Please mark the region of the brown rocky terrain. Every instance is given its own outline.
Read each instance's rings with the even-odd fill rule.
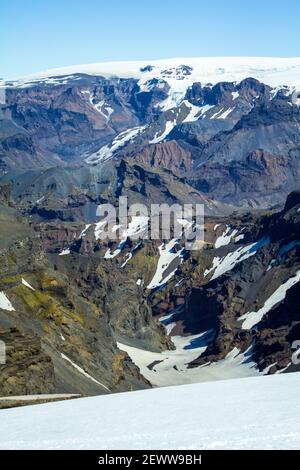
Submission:
[[[5,90],[6,101],[0,107],[0,170],[4,173],[11,170],[45,168],[78,164],[101,165],[107,159],[132,157],[144,165],[168,170],[210,198],[223,203],[244,207],[267,208],[275,204],[282,204],[290,191],[297,188],[299,177],[299,107],[293,102],[291,90],[287,87],[274,89],[250,77],[239,82],[221,82],[213,85],[191,84],[179,103],[167,104],[173,94],[164,78],[150,80],[146,86],[139,85],[138,80],[131,78],[123,79],[77,74],[67,77],[62,77],[15,87],[11,83]]]
[[[14,306],[14,311],[0,310],[1,337],[7,345],[8,362],[1,366],[1,395],[16,395],[50,393],[71,393],[90,394],[105,393],[109,391],[148,387],[149,385],[140,375],[137,369],[122,352],[118,351],[113,336],[113,324],[110,324],[105,304],[106,290],[110,281],[110,272],[97,267],[97,257],[91,261],[87,255],[79,268],[81,274],[79,280],[76,273],[72,274],[74,267],[78,268],[78,262],[68,265],[68,276],[53,262],[53,267],[41,245],[38,234],[29,227],[25,220],[20,220],[18,232],[14,238],[9,236],[7,224],[6,236],[10,237],[1,245],[1,270],[0,291],[6,294]],[[157,331],[156,341],[158,346],[164,344],[165,340],[161,332]],[[145,322],[152,322],[146,309],[143,313],[145,320],[140,320],[141,328]],[[152,335],[155,339],[155,327],[151,327]],[[7,213],[1,208],[2,218]],[[90,279],[94,280],[91,291]],[[16,229],[16,223],[11,229]],[[10,213],[10,222],[13,217]]]
[[[296,192],[289,197],[284,209],[279,212],[237,214],[218,218],[208,217],[205,224],[205,244],[202,250],[187,252],[183,262],[179,264],[173,278],[160,289],[147,289],[156,268],[159,242],[145,240],[136,248],[136,242],[127,240],[119,255],[111,259],[104,259],[109,245],[112,251],[118,246],[95,239],[95,223],[90,224],[82,237],[83,225],[78,221],[72,223],[56,219],[52,224],[34,217],[30,225],[12,207],[7,216],[7,206],[2,206],[1,216],[20,225],[16,239],[2,245],[0,291],[5,292],[14,307],[14,311],[1,311],[1,334],[8,346],[8,363],[2,366],[1,395],[15,395],[45,393],[68,393],[85,395],[142,388],[150,385],[124,351],[118,350],[116,341],[146,350],[161,351],[173,349],[172,336],[177,335],[187,336],[212,331],[206,350],[188,365],[193,368],[221,361],[235,349],[243,353],[248,352],[258,371],[272,373],[285,369],[294,370],[296,366],[291,366],[292,343],[296,340],[299,330],[297,303],[299,296],[299,283],[288,289],[284,298],[265,314],[255,328],[243,329],[240,317],[249,312],[259,310],[275,291],[299,271],[299,197]],[[228,270],[214,278],[214,259],[219,258],[219,265],[228,256],[253,244],[257,246],[251,255],[231,266]],[[176,311],[174,324],[168,337],[159,319]],[[227,228],[232,235],[222,246],[217,246],[217,240],[222,238]],[[63,256],[59,254],[68,247],[70,251]],[[144,280],[142,286],[136,283],[140,279]],[[10,200],[10,205],[16,205],[16,201]],[[21,205],[24,214],[24,201]]]

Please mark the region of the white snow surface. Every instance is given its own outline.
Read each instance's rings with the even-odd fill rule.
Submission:
[[[36,204],[40,204],[45,198],[45,196],[42,196],[42,197],[36,200]]]
[[[22,277],[22,281],[21,281],[23,285],[34,291],[35,289],[23,278]]]
[[[165,128],[163,132],[159,135],[156,134],[152,140],[148,142],[150,143],[148,144],[154,144],[159,143],[165,139],[176,125],[176,118],[172,121],[167,121],[165,124]]]
[[[216,241],[215,242],[215,248],[219,248],[222,246],[228,245],[230,242],[232,237],[233,237],[237,234],[237,230],[236,229],[232,230],[230,225],[226,225],[226,228],[222,235],[218,237]]]
[[[224,111],[221,115],[219,114],[217,118],[218,119],[226,119],[231,113],[234,109],[233,107],[229,107],[228,109]]]
[[[70,253],[70,248],[65,248],[67,249],[63,249],[59,254],[59,256],[63,256],[71,254]]]
[[[115,152],[121,149],[125,144],[134,140],[134,138],[138,136],[145,128],[145,126],[140,126],[132,128],[123,131],[114,138],[111,144],[105,145],[92,154],[87,156],[85,160],[87,163],[94,164],[98,162],[107,160],[111,158]]]
[[[262,320],[263,316],[267,313],[276,305],[280,302],[285,299],[287,291],[297,283],[300,281],[300,269],[294,276],[290,277],[287,281],[277,288],[273,294],[267,299],[263,306],[258,311],[254,312],[249,312],[241,316],[238,320],[244,320],[242,325],[242,329],[247,330],[252,328]]]
[[[183,123],[188,122],[192,122],[197,121],[201,116],[201,118],[205,116],[205,115],[210,109],[214,107],[214,105],[208,105],[198,106],[194,105],[185,99],[182,103],[183,104],[188,108],[189,108],[189,113],[183,121],[182,120]]]
[[[214,113],[210,118],[211,119],[217,119],[220,113],[222,113],[224,108],[221,108],[221,109]]]
[[[205,276],[214,271],[214,273],[211,280],[215,279],[218,277],[231,270],[239,263],[247,259],[255,254],[258,249],[269,243],[269,238],[265,237],[256,242],[248,245],[242,246],[232,252],[230,252],[225,256],[221,258],[216,256],[213,260],[213,266],[209,269],[205,270],[204,275]]]
[[[235,242],[236,243],[244,239],[245,235],[243,234],[239,234],[241,235],[236,236],[234,240]]]
[[[4,292],[0,292],[0,308],[4,310],[11,311],[15,311],[15,310],[12,304]]]
[[[204,84],[210,83],[214,84],[223,81],[234,81],[238,82],[248,77],[253,77],[273,87],[283,85],[300,86],[300,57],[287,58],[273,57],[197,57],[193,58],[175,58],[159,60],[110,62],[70,66],[46,70],[18,79],[15,83],[16,87],[42,80],[52,83],[58,83],[70,76],[80,73],[109,77],[116,76],[124,78],[135,78],[140,80],[144,83],[154,78],[165,80],[173,90],[179,93],[195,82],[200,82]],[[183,75],[180,69],[183,64],[192,68],[190,75]],[[151,64],[154,69],[142,73],[141,68]],[[7,86],[3,80],[0,85]],[[166,75],[165,71],[171,72]]]
[[[118,348],[123,351],[126,351],[132,360],[140,370],[141,374],[154,386],[165,386],[212,381],[260,375],[263,374],[257,368],[257,364],[251,360],[252,347],[242,353],[235,347],[224,359],[213,363],[208,363],[202,366],[192,368],[188,368],[188,364],[204,353],[208,345],[214,336],[214,332],[211,330],[196,335],[184,336],[172,336],[171,338],[176,348],[175,350],[168,350],[160,352],[153,352],[119,343]],[[170,334],[176,324],[170,317],[165,326],[168,334]]]
[[[147,287],[148,289],[152,289],[160,287],[169,281],[173,276],[177,270],[177,266],[172,269],[168,274],[164,275],[164,272],[169,268],[171,263],[178,259],[180,264],[182,261],[183,248],[179,251],[175,252],[175,247],[178,241],[177,239],[172,239],[166,244],[160,245],[159,250],[160,257],[159,258],[156,271],[151,281]]]
[[[150,381],[153,386],[160,386],[173,385],[190,383],[199,381],[196,369],[188,369],[188,363],[200,356],[207,349],[207,338],[211,337],[211,332],[205,332],[197,335],[185,336],[173,336],[172,340],[176,348],[175,350],[167,350],[160,352],[153,352],[137,348],[120,343],[117,343],[119,350],[126,351],[132,360],[139,368],[142,375]],[[166,327],[167,333],[170,333],[176,323],[169,323]],[[195,342],[195,347],[192,346]]]
[[[199,116],[201,113],[202,107],[193,105],[193,104],[186,100],[185,100],[181,103],[183,104],[189,109],[189,113],[188,114],[182,122],[193,122],[198,120]]]
[[[0,401],[28,401],[45,400],[71,398],[82,396],[79,394],[70,394],[64,393],[66,394],[61,393],[63,394],[46,394],[26,395],[10,396],[0,397]]]
[[[100,450],[125,449],[175,449],[179,450],[206,449],[300,449],[300,403],[299,399],[300,373],[285,374],[170,387],[92,397],[4,410],[0,410],[0,449],[96,449]]]
[[[106,220],[102,220],[99,222],[95,223],[94,233],[95,239],[96,240],[100,239],[100,236],[102,232],[104,227],[106,224]],[[83,236],[82,234],[81,236]]]
[[[122,233],[121,239],[119,244],[117,248],[112,252],[109,247],[104,256],[105,259],[111,259],[115,257],[122,252],[125,243],[128,238],[132,240],[136,240],[140,238],[148,229],[148,225],[149,217],[147,216],[140,215],[138,216],[131,216],[131,220],[128,224],[126,229],[121,225],[115,226],[116,230],[119,230],[119,233]],[[132,257],[132,252],[131,255],[121,266],[123,268]],[[137,248],[139,244],[134,247],[133,252]]]

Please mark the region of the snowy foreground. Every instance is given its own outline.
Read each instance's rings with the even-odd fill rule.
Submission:
[[[162,388],[73,400],[0,411],[0,449],[176,449],[300,449],[300,403],[299,399],[300,373],[258,377]]]

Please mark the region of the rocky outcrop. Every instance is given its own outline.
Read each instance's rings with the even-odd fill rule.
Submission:
[[[120,242],[102,241],[95,236],[95,223],[77,220],[73,222],[56,219],[48,223],[32,214],[30,226],[23,215],[31,209],[30,201],[37,196],[27,191],[14,201],[15,208],[2,205],[0,214],[5,230],[1,232],[0,247],[0,289],[10,301],[13,309],[1,309],[0,326],[9,348],[10,363],[3,366],[2,394],[67,393],[87,395],[142,388],[151,386],[125,353],[118,348],[117,342],[155,352],[173,350],[172,335],[189,336],[211,331],[206,350],[189,364],[189,369],[224,360],[233,351],[249,354],[257,370],[272,373],[286,369],[291,370],[292,345],[299,332],[297,301],[299,297],[299,283],[290,287],[284,297],[265,312],[254,327],[243,328],[243,316],[260,310],[277,290],[297,274],[300,269],[299,252],[300,204],[296,193],[289,197],[285,209],[279,212],[246,212],[218,218],[211,216],[205,221],[205,240],[201,250],[186,252],[170,280],[159,289],[147,289],[157,268],[160,240],[135,241],[127,239],[117,255],[110,258],[105,256],[108,251],[113,252]],[[143,184],[145,189],[137,191],[141,201],[181,201],[187,186],[178,179],[174,187],[174,176],[124,159],[116,169],[118,192],[133,197],[135,184]],[[176,311],[176,317],[169,336],[158,319]],[[65,187],[56,184],[52,199],[59,209]],[[45,377],[40,390],[41,377]],[[25,374],[31,374],[28,382]],[[7,192],[4,199],[10,200]]]
[[[35,394],[52,393],[55,388],[55,376],[53,363],[50,356],[42,350],[40,339],[36,336],[32,335],[21,335],[17,329],[13,328],[9,330],[0,330],[0,339],[5,345],[6,355],[5,359],[6,363],[0,366],[0,388],[1,396],[19,396],[31,394]]]
[[[135,160],[147,165],[154,167],[165,168],[169,170],[174,174],[178,176],[183,176],[191,170],[192,164],[191,152],[183,147],[181,147],[179,143],[175,141],[167,141],[167,142],[146,146],[141,152],[135,156]]]
[[[56,252],[62,242],[58,236],[56,243],[54,238],[50,247],[44,243],[44,249],[38,233],[45,239],[43,232],[33,231],[16,211],[4,207],[0,211],[1,219],[5,226],[5,231],[1,230],[0,243],[0,292],[10,300],[12,307],[8,309],[4,303],[0,305],[0,318],[1,338],[7,346],[7,363],[1,366],[1,395],[8,395],[47,393],[71,393],[87,395],[149,387],[149,383],[144,379],[126,355],[118,350],[115,339],[117,317],[111,318],[105,301],[107,289],[111,290],[114,285],[115,273],[98,267],[99,258],[88,253],[68,260],[58,254],[46,255],[45,248],[52,248]],[[155,337],[155,326],[151,325],[152,320],[149,309],[144,310],[152,337]],[[165,342],[163,332],[157,332],[157,344]],[[143,331],[143,321],[133,329],[138,336],[138,330]],[[122,297],[119,306],[115,313],[123,314]],[[138,307],[140,301],[138,297],[135,301]]]
[[[299,108],[284,100],[275,100],[266,105],[255,108],[234,127],[231,131],[218,134],[207,143],[195,164],[196,168],[188,182],[207,194],[225,202],[234,202],[237,206],[266,207],[282,203],[283,194],[287,195],[292,189],[297,189],[299,178],[299,150],[300,138],[298,133],[299,119]]]
[[[289,196],[285,211],[258,217],[249,225],[237,225],[237,220],[232,220],[232,226],[239,227],[238,231],[244,235],[243,245],[265,237],[266,242],[251,256],[227,268],[225,272],[214,278],[214,268],[209,272],[198,268],[198,264],[191,277],[192,286],[185,312],[182,317],[184,331],[192,332],[214,330],[214,338],[202,356],[190,363],[193,367],[223,360],[234,348],[241,353],[251,349],[250,354],[260,370],[272,373],[290,367],[288,370],[297,370],[296,366],[292,364],[293,344],[298,338],[300,320],[297,307],[300,292],[299,282],[292,286],[272,304],[254,325],[243,328],[243,321],[250,312],[256,312],[266,305],[275,293],[284,290],[283,286],[298,274],[300,266],[300,253],[299,246],[300,232],[299,201],[295,193]],[[200,263],[211,269],[212,260],[217,259],[220,265],[224,259],[228,258],[242,246],[231,243],[221,248],[209,248],[200,255]]]

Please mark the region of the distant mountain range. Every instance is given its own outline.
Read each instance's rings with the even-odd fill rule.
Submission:
[[[280,373],[299,370],[299,365],[292,363],[293,343],[300,339],[299,292],[300,268],[300,98],[300,59],[252,58],[196,58],[141,62],[99,64],[55,69],[18,80],[0,81],[0,337],[7,345],[7,363],[0,366],[0,395],[49,394],[74,394],[87,395],[224,378]],[[204,243],[201,251],[187,252],[179,239],[134,241],[125,231],[117,241],[100,241],[101,225],[96,214],[98,205],[104,203],[116,205],[119,196],[128,196],[128,203],[203,203],[205,207]],[[140,221],[134,218],[130,220],[132,234],[140,229]]]
[[[100,64],[57,69],[15,81],[1,83],[5,103],[0,108],[1,129],[0,152],[0,167],[3,173],[7,171],[73,164],[94,165],[109,159],[119,160],[126,156],[151,167],[159,167],[185,179],[190,185],[209,197],[225,203],[245,207],[266,207],[283,203],[289,191],[297,188],[299,177],[299,131],[300,115],[297,88],[300,83],[300,59],[246,58],[207,58],[203,59],[177,59],[164,61]]]

